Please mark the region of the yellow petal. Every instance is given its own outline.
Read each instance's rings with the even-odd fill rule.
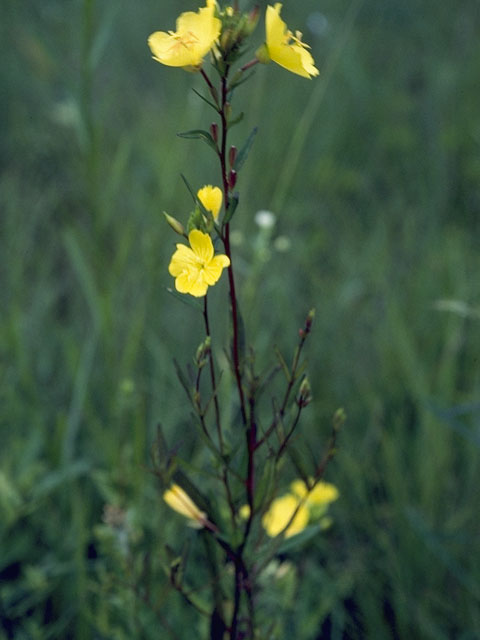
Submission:
[[[197,192],[197,196],[200,201],[207,211],[211,212],[215,220],[216,220],[219,214],[222,204],[223,196],[222,192],[220,188],[216,186],[206,185]]]
[[[280,17],[280,12],[282,5],[281,3],[276,3],[274,7],[270,6],[267,7],[265,20],[266,24],[266,37],[269,48],[271,43],[280,43],[284,39],[284,35],[286,31],[286,24]]]
[[[154,59],[168,66],[192,68],[200,66],[204,57],[214,45],[220,34],[221,24],[220,20],[214,16],[215,7],[210,1],[207,7],[201,8],[197,13],[191,12],[186,12],[180,15],[176,24],[176,32],[165,32],[159,31],[152,34],[148,39],[148,43],[153,54]]]
[[[191,295],[195,297],[202,297],[206,295],[208,289],[208,285],[203,278],[202,274],[199,272],[198,278],[192,283],[188,292]]]
[[[163,497],[166,503],[174,510],[186,517],[201,524],[206,518],[206,514],[199,509],[184,490],[178,485],[174,484],[169,489],[164,492]]]
[[[310,78],[319,74],[318,70],[314,65],[314,61],[312,55],[307,51],[308,45],[300,41],[301,35],[298,31],[295,37],[288,29],[285,23],[280,17],[281,4],[277,3],[273,7],[268,5],[266,15],[266,45],[270,59],[290,71],[304,77]]]
[[[228,267],[230,263],[229,259],[226,255],[220,254],[214,257],[203,269],[203,277],[205,281],[208,285],[212,285],[216,283],[221,276],[222,271],[224,267]]]
[[[327,504],[334,501],[338,499],[339,495],[338,489],[332,484],[325,482],[319,482],[313,489],[310,493],[307,500],[309,504],[316,505],[322,505]]]
[[[316,484],[314,488],[310,491],[302,480],[296,480],[290,484],[293,493],[301,499],[306,497],[306,504],[309,506],[317,506],[326,505],[338,499],[339,495],[339,491],[333,484],[321,481]]]
[[[270,537],[275,537],[283,531],[295,512],[299,503],[298,497],[288,494],[273,501],[269,509],[264,515],[262,519],[263,526]],[[292,522],[285,531],[285,537],[287,538],[301,532],[308,525],[309,514],[308,509],[301,504]]]
[[[172,257],[169,266],[169,272],[172,276],[177,277],[186,269],[194,269],[198,268],[198,261],[193,251],[188,247],[182,244],[177,244],[177,248]]]
[[[204,264],[208,264],[212,260],[214,253],[213,244],[209,235],[200,231],[200,230],[195,229],[190,232],[188,237],[192,250],[199,260]]]

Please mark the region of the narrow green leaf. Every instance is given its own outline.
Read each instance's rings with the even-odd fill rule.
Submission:
[[[282,554],[287,552],[291,552],[307,543],[311,539],[319,534],[321,530],[321,524],[316,524],[307,527],[302,531],[296,535],[292,536],[284,541],[281,545],[278,550],[278,554]]]
[[[224,225],[230,222],[237,208],[239,200],[239,196],[236,192],[231,198],[228,209],[226,212],[223,222]]]
[[[237,156],[235,164],[235,168],[237,171],[242,167],[244,163],[247,158],[254,141],[255,136],[257,132],[258,128],[254,127],[242,148],[239,152]]]
[[[197,90],[193,88],[192,90],[196,95],[210,106],[218,113],[218,108],[214,103],[209,100],[198,91]]]
[[[236,88],[243,84],[244,83],[254,75],[255,71],[256,70],[253,70],[245,76],[239,80],[232,83],[232,84],[229,88],[229,95]]]
[[[166,291],[174,297],[182,302],[188,306],[197,310],[203,313],[203,306],[196,298],[192,298],[189,294],[181,294],[175,290],[169,287],[165,287]]]
[[[240,114],[228,122],[228,128],[229,130],[234,126],[243,120],[244,116],[244,112],[241,112]]]
[[[261,508],[265,501],[265,499],[270,497],[271,489],[274,482],[276,470],[276,462],[274,457],[269,457],[265,462],[262,475],[255,489],[254,504],[255,510]]]
[[[189,130],[191,131],[177,133],[177,136],[182,138],[189,139],[197,139],[205,141],[217,154],[217,146],[210,133],[207,131],[199,129]]]
[[[179,380],[187,395],[190,400],[192,400],[191,391],[191,386],[190,382],[185,375],[176,359],[174,362],[174,366]]]
[[[184,174],[180,174],[182,179],[188,190],[194,202],[197,203],[197,199],[196,195],[187,179]]]
[[[288,382],[290,382],[291,378],[291,373],[285,360],[278,347],[275,344],[274,350],[281,367],[284,372],[285,375]]]

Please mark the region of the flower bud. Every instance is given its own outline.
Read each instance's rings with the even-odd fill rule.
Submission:
[[[186,232],[182,224],[175,218],[164,212],[164,215],[167,222],[174,231],[180,235],[186,237]]]
[[[306,376],[302,381],[299,390],[299,394],[297,398],[297,405],[302,408],[307,406],[312,400],[311,389],[309,381]]]
[[[237,149],[233,144],[230,148],[229,153],[229,163],[231,168],[233,168],[234,167],[237,155]]]
[[[259,17],[259,8],[257,4],[250,12],[247,17],[246,22],[243,31],[245,37],[251,35],[257,25]]]
[[[197,349],[195,359],[195,363],[200,370],[206,364],[208,355],[210,354],[211,348],[211,339],[209,335],[205,340],[205,341],[201,343]]]
[[[344,409],[342,408],[338,408],[340,409],[337,409],[333,417],[333,427],[335,432],[338,432],[343,426],[346,420],[346,414]]]
[[[306,320],[305,327],[306,333],[310,332],[311,328],[315,315],[315,309],[311,309],[308,314]]]
[[[228,184],[230,189],[233,190],[235,186],[237,178],[237,172],[233,169],[231,169],[228,179]]]
[[[218,142],[218,127],[217,123],[212,123],[210,127],[210,132],[215,143],[217,144]]]

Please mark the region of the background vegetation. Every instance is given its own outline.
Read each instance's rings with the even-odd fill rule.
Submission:
[[[286,0],[283,12],[288,23],[303,30],[321,70],[320,78],[310,83],[273,66],[260,68],[237,100],[246,107],[246,119],[231,134],[239,145],[257,124],[258,138],[240,179],[241,205],[235,220],[242,307],[261,358],[270,357],[272,340],[287,354],[309,307],[316,306],[317,319],[308,356],[315,401],[304,414],[303,433],[313,447],[323,447],[335,408],[344,405],[349,418],[327,476],[342,492],[332,509],[334,526],[302,551],[284,557],[296,568],[270,577],[272,599],[280,627],[278,638],[393,638],[480,639],[479,457],[480,435],[480,257],[478,249],[480,196],[480,17],[477,0],[403,0]],[[171,361],[188,362],[202,335],[195,312],[169,296],[167,265],[175,240],[160,212],[185,216],[191,204],[179,174],[184,171],[193,185],[215,181],[206,147],[176,138],[175,132],[206,125],[212,116],[190,90],[199,80],[179,70],[169,70],[151,61],[145,40],[152,30],[172,27],[179,11],[197,7],[193,2],[62,0],[3,0],[0,28],[0,209],[1,213],[0,416],[0,638],[25,639],[193,638],[206,632],[177,594],[171,593],[164,573],[165,543],[197,536],[163,505],[155,478],[149,471],[151,446],[160,420],[172,445],[195,461],[200,453]],[[278,221],[270,236],[255,225],[254,214],[259,209],[273,210]],[[218,322],[226,325],[222,283],[215,289]]]

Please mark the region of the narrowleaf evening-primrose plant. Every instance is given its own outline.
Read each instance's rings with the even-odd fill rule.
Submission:
[[[311,391],[302,356],[315,317],[312,309],[305,318],[290,364],[275,347],[276,357],[269,370],[259,373],[253,349],[246,338],[238,297],[235,264],[230,238],[234,216],[249,214],[241,205],[236,179],[251,147],[255,131],[249,135],[240,151],[228,141],[231,127],[243,118],[233,110],[234,90],[249,79],[253,65],[272,61],[294,74],[311,79],[319,73],[300,32],[291,33],[281,16],[281,3],[267,7],[265,17],[265,41],[250,61],[242,60],[260,16],[257,7],[244,14],[237,5],[223,7],[211,0],[203,8],[179,15],[175,31],[153,33],[147,40],[155,61],[196,73],[204,85],[204,92],[193,91],[212,108],[216,118],[209,128],[182,132],[181,137],[205,141],[212,153],[212,184],[194,188],[183,178],[193,198],[193,210],[184,222],[166,213],[168,225],[181,236],[167,269],[174,280],[176,294],[194,302],[201,313],[205,336],[188,368],[176,363],[177,375],[192,408],[192,421],[208,454],[204,469],[194,469],[166,444],[160,428],[154,468],[163,483],[165,502],[198,531],[198,547],[203,550],[209,573],[201,593],[189,584],[187,553],[169,548],[167,570],[171,585],[181,594],[186,604],[208,618],[210,639],[279,638],[272,611],[265,610],[263,594],[269,582],[264,579],[280,554],[305,544],[329,525],[328,505],[339,497],[336,487],[322,480],[328,462],[333,455],[337,432],[344,419],[341,409],[334,416],[332,433],[323,454],[305,461],[295,447],[301,414],[311,401]],[[231,338],[226,350],[234,392],[233,398],[221,384],[230,373],[218,370],[218,346],[208,309],[208,301],[225,270],[227,276]],[[280,389],[278,377],[285,377]]]

